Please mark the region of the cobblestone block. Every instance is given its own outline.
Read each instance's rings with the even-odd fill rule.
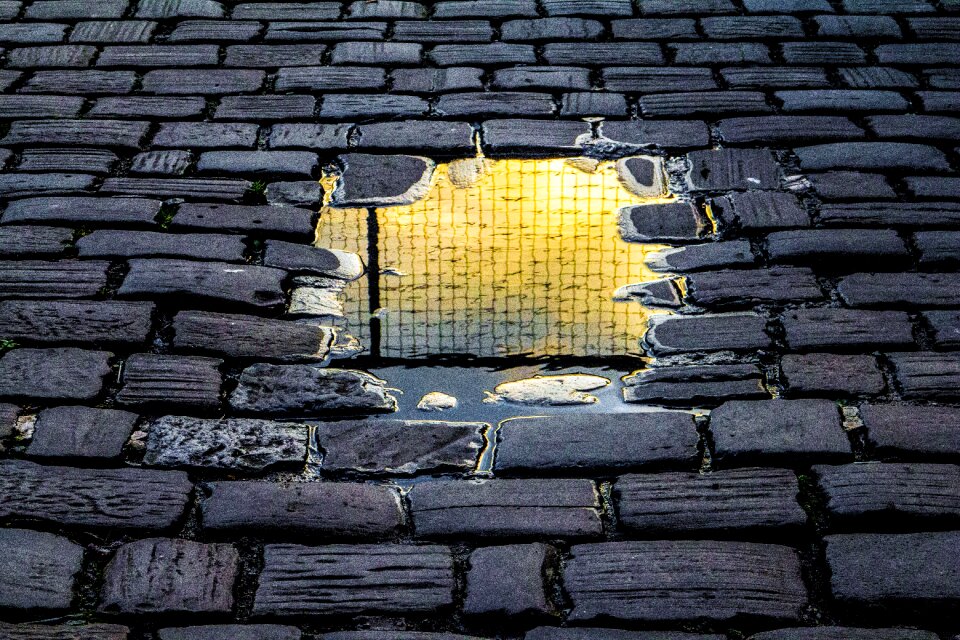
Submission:
[[[301,640],[302,634],[298,628],[290,626],[262,624],[248,624],[244,625],[212,625],[188,627],[174,627],[161,629],[157,632],[159,640]]]
[[[555,106],[552,96],[547,93],[517,92],[500,91],[496,92],[456,93],[441,95],[437,102],[436,111],[441,115],[453,117],[476,116],[547,116],[553,114]]]
[[[960,118],[926,115],[899,115],[895,116],[873,116],[867,119],[867,124],[881,139],[903,139],[960,140]]]
[[[824,627],[793,628],[764,632],[750,636],[748,640],[936,640],[936,635],[929,632],[906,629],[879,629],[871,628],[867,629],[844,627],[828,626]]]
[[[212,410],[220,407],[220,390],[223,381],[219,369],[223,362],[219,359],[195,356],[176,356],[142,353],[132,355],[127,359],[122,372],[122,387],[116,396],[116,402],[121,405],[150,408],[171,404],[194,410]]]
[[[798,88],[810,88],[829,87],[831,84],[823,68],[815,67],[752,66],[744,67],[727,67],[722,69],[720,73],[729,86],[736,88],[763,88],[780,87],[793,89]],[[802,116],[788,116],[793,118]]]
[[[425,157],[394,155],[384,156],[361,154],[345,154],[339,158],[344,169],[335,189],[332,202],[339,207],[351,207],[377,205],[411,204],[425,196],[429,186],[429,181],[434,169],[434,163]]]
[[[318,149],[346,149],[348,145],[348,136],[351,126],[346,124],[279,124],[271,127],[268,145],[271,149],[297,148]]]
[[[538,14],[535,0],[501,0],[495,4],[478,4],[472,0],[440,0],[434,4],[434,18],[481,17],[497,18],[506,17],[536,17]]]
[[[97,66],[102,67],[177,67],[210,66],[218,64],[219,50],[216,45],[133,45],[131,46],[111,46],[105,47],[97,59]]]
[[[145,342],[150,331],[152,304],[111,301],[23,301],[8,300],[0,302],[0,336],[21,341],[48,343],[78,343],[113,344],[126,343],[135,344]]]
[[[467,573],[466,598],[464,602],[464,612],[469,615],[504,616],[522,616],[548,615],[554,611],[547,597],[547,585],[544,580],[556,553],[554,548],[542,543],[478,548],[469,555],[470,568]]]
[[[399,420],[378,420],[321,422],[314,425],[316,441],[324,453],[321,470],[329,474],[348,472],[399,475],[407,475],[426,472],[457,471],[468,472],[475,469],[485,443],[484,435],[490,425],[484,423]]]
[[[230,405],[235,411],[271,415],[293,415],[305,417],[341,412],[361,412],[368,413],[387,412],[395,410],[395,399],[386,391],[383,381],[363,372],[337,369],[325,369],[311,365],[282,365],[256,364],[242,371],[238,386],[230,396]]]
[[[306,3],[294,3],[282,2],[274,3],[258,2],[240,3],[235,6],[232,13],[232,19],[253,20],[337,20],[340,16],[342,3],[334,1],[315,1]]]
[[[864,131],[847,118],[835,116],[756,116],[724,119],[719,124],[720,133],[725,141],[736,144],[789,142],[806,142],[811,140],[836,141],[861,139],[865,137]]]
[[[604,32],[603,26],[599,21],[580,18],[562,17],[548,17],[529,20],[513,20],[505,22],[501,25],[501,36],[504,41],[519,41],[542,40],[552,41],[561,40],[591,40],[599,38]]]
[[[960,64],[960,57],[953,43],[917,43],[915,44],[882,44],[876,47],[874,51],[878,61],[882,64],[915,65],[953,65]]]
[[[851,355],[817,353],[813,354],[786,354],[781,361],[781,370],[790,396],[809,394],[836,394],[841,396],[860,394],[877,394],[882,393],[886,385],[875,358],[869,355]]]
[[[9,225],[0,227],[0,256],[34,257],[39,256],[55,256],[63,253],[72,242],[73,232],[70,228],[42,226]]]
[[[22,44],[45,43],[58,43],[64,40],[68,25],[51,23],[6,23],[0,25],[0,42]]]
[[[675,40],[700,39],[696,29],[696,20],[689,18],[640,18],[638,19],[619,19],[611,21],[612,34],[615,39],[638,40]]]
[[[114,194],[140,196],[148,195],[170,199],[204,199],[238,201],[246,197],[252,186],[249,181],[238,179],[215,179],[141,178],[108,178],[101,187],[101,192]]]
[[[691,245],[683,247],[666,249],[646,257],[646,264],[655,271],[678,272],[682,273],[722,267],[731,267],[751,265],[755,262],[749,242],[740,240]]]
[[[0,464],[0,486],[6,499],[0,507],[0,513],[6,519],[49,522],[61,526],[74,526],[123,531],[168,529],[184,515],[193,487],[186,474],[178,471],[160,471],[131,468],[109,469],[84,469],[62,466],[43,466],[23,460],[2,460]]]
[[[907,188],[916,196],[922,198],[941,198],[956,199],[960,198],[960,179],[953,177],[929,176],[921,176],[906,179]]]
[[[176,122],[174,123],[162,123],[152,142],[153,146],[163,148],[210,148],[229,147],[252,148],[256,143],[258,127],[254,124],[244,123],[210,123]]]
[[[0,261],[0,298],[83,298],[95,296],[107,284],[107,270],[110,263],[99,261],[78,262],[74,261],[48,262],[29,260],[20,261]]]
[[[265,194],[268,203],[275,206],[286,207],[290,206],[301,207],[318,207],[322,206],[323,191],[318,180],[298,181],[275,182],[268,184]]]
[[[587,90],[591,88],[589,70],[585,68],[567,67],[558,66],[554,67],[549,66],[539,67],[528,66],[502,69],[493,72],[493,87],[497,89],[508,90],[531,88],[543,89],[580,90]]]
[[[111,21],[96,21],[78,22],[70,32],[70,42],[99,43],[140,43],[144,44],[150,41],[157,27],[157,22],[146,20],[115,20]]]
[[[41,400],[69,400],[90,401],[98,396],[103,385],[103,379],[110,371],[109,360],[112,354],[104,351],[92,351],[73,348],[49,349],[34,349],[23,348],[10,351],[0,357],[0,397],[13,397]]]
[[[249,42],[260,36],[264,29],[261,22],[233,20],[229,21],[219,20],[185,20],[178,23],[169,37],[170,42],[220,41],[227,42]]]
[[[158,18],[162,19],[184,17],[200,17],[219,18],[224,16],[224,8],[222,4],[213,0],[142,0],[137,4],[136,17],[145,18]]]
[[[0,623],[0,631],[7,640],[127,640],[129,631],[127,627],[109,624],[74,624],[70,623],[61,625],[39,624],[14,624]]]
[[[94,176],[79,174],[55,173],[39,175],[9,173],[5,175],[0,175],[0,197],[9,198],[17,198],[39,196],[51,194],[61,194],[80,193],[90,190],[94,185],[95,180]]]
[[[630,631],[615,629],[607,629],[576,627],[539,627],[526,633],[525,640],[723,640],[723,636],[717,635],[705,635],[681,632],[639,631]]]
[[[147,175],[170,175],[179,176],[184,174],[193,162],[193,156],[189,151],[177,150],[163,150],[137,154],[133,159],[129,173]]]
[[[651,413],[601,414],[518,419],[501,425],[494,469],[503,474],[566,469],[581,469],[585,470],[633,468],[648,465],[665,465],[687,467],[694,464],[697,454],[698,436],[690,414],[664,411]]]
[[[636,67],[609,66],[602,69],[605,90],[626,92],[655,90],[664,92],[709,90],[720,88],[709,69],[701,68],[668,68],[652,66]]]
[[[356,19],[400,18],[405,19],[423,19],[427,17],[427,8],[422,4],[405,0],[380,0],[376,3],[367,3],[363,0],[358,0],[351,3],[347,10],[347,17]],[[372,4],[377,6],[368,6]]]
[[[129,0],[101,0],[93,7],[85,0],[38,0],[30,5],[24,14],[26,18],[42,20],[77,19],[120,19],[129,6]]]
[[[960,354],[952,353],[920,352],[916,353],[895,353],[888,356],[894,367],[897,379],[900,384],[903,396],[907,398],[923,398],[935,400],[957,398],[960,394],[958,387],[960,380]]]
[[[493,43],[491,44],[443,44],[434,46],[427,54],[427,58],[438,66],[449,67],[472,65],[507,64],[536,64],[537,60],[533,45],[505,43]]]
[[[956,465],[932,464],[869,463],[837,466],[818,465],[813,469],[827,498],[826,507],[833,517],[844,520],[869,516],[893,517],[897,519],[919,517],[957,520],[960,516],[960,495],[956,490],[960,483],[960,469]]]
[[[776,469],[747,469],[705,473],[665,473],[621,476],[614,486],[620,520],[628,528],[646,532],[707,531],[797,527],[806,523],[806,515],[796,499],[799,489],[796,477],[792,471]]]
[[[11,68],[41,68],[64,67],[87,67],[93,60],[97,52],[96,47],[85,45],[60,45],[58,46],[24,47],[10,50],[7,55],[7,66]]]
[[[691,168],[687,176],[688,183],[691,189],[701,191],[733,190],[738,189],[773,189],[779,185],[779,169],[773,156],[769,151],[761,150],[728,150],[695,151],[687,155]]]
[[[0,403],[0,442],[13,434],[15,425],[21,409],[15,405],[7,403]]]
[[[565,569],[564,584],[573,604],[570,620],[586,622],[600,618],[610,618],[618,620],[667,622],[698,618],[721,621],[741,616],[796,620],[808,597],[800,575],[798,553],[787,547],[736,542],[694,541],[650,541],[646,542],[620,542],[578,545],[571,548],[571,557]]]
[[[569,42],[559,42],[543,45],[544,60],[551,65],[580,65],[584,64],[601,65],[606,65],[612,60],[629,60],[638,65],[662,65],[666,62],[659,44],[652,43],[628,42],[573,43]]]
[[[119,548],[107,567],[99,610],[106,613],[129,614],[229,613],[234,602],[233,589],[239,570],[239,556],[234,548],[227,544],[206,544],[180,539],[153,538],[131,542]]]
[[[412,149],[426,151],[466,151],[475,149],[474,131],[470,124],[465,122],[448,122],[406,120],[398,122],[374,123],[361,125],[359,129],[360,137],[357,147],[364,149],[405,150]]]
[[[65,96],[4,95],[0,97],[0,117],[8,119],[28,117],[33,118],[66,118],[78,116],[83,105],[83,98],[78,96]]]
[[[949,276],[933,273],[861,273],[851,275],[841,279],[837,287],[841,296],[848,305],[858,307],[901,307],[914,308],[920,306],[957,306],[960,302],[960,294],[949,285]]]
[[[352,281],[363,275],[365,268],[360,257],[356,254],[332,249],[326,249],[276,240],[270,240],[265,244],[264,265],[281,268],[291,272],[301,272]]]
[[[211,495],[202,503],[202,522],[205,529],[222,532],[254,531],[275,535],[307,534],[324,538],[382,538],[395,534],[403,522],[399,494],[389,487],[369,484],[334,482],[278,483],[270,482],[215,482],[210,485]]]
[[[245,358],[294,362],[303,361],[323,362],[327,358],[334,340],[334,329],[314,324],[267,319],[249,316],[198,311],[181,311],[173,319],[174,340],[174,348],[184,351],[199,351],[221,354],[233,358]]]
[[[83,173],[104,174],[110,173],[120,159],[113,152],[105,149],[54,149],[28,149],[21,154],[20,163],[18,167],[20,171]]]
[[[925,605],[941,607],[946,603],[953,604],[960,600],[960,559],[954,551],[960,543],[960,532],[939,532],[895,535],[875,534],[835,535],[825,537],[827,562],[832,573],[831,585],[834,598],[847,605],[867,605],[882,606],[889,611],[890,607]]]
[[[318,91],[373,90],[382,89],[386,83],[386,73],[384,69],[373,67],[354,67],[341,66],[337,67],[297,67],[280,69],[276,76],[276,91],[305,90]]]
[[[627,112],[627,103],[624,95],[613,93],[587,92],[574,92],[562,94],[561,116],[578,116],[582,117],[599,116],[624,116]]]
[[[820,64],[824,65],[847,64],[866,64],[866,54],[863,49],[854,43],[846,42],[787,42],[782,45],[781,49],[784,61],[790,64]],[[898,104],[900,99],[898,95]]]
[[[197,166],[198,171],[220,175],[224,174],[257,175],[280,175],[310,178],[315,172],[319,163],[317,154],[298,151],[209,151],[201,154]]]
[[[868,89],[873,88],[915,88],[920,86],[914,74],[888,67],[848,67],[839,69],[840,77],[846,85],[852,88]]]
[[[628,207],[618,210],[620,234],[623,239],[629,242],[673,242],[696,241],[709,230],[710,224],[695,204],[679,202],[677,203]]]
[[[386,65],[411,65],[418,64],[422,57],[422,45],[416,43],[402,42],[342,42],[334,45],[330,59],[333,64]]]
[[[592,482],[588,480],[532,480],[484,480],[468,483],[456,480],[427,482],[416,485],[408,494],[414,526],[418,537],[524,537],[537,536],[570,537],[597,536],[603,532],[599,514],[599,498]]]
[[[94,117],[145,117],[168,118],[183,118],[196,117],[202,114],[206,107],[205,101],[198,97],[135,96],[125,96],[121,97],[105,97],[96,99],[87,115]]]
[[[945,347],[956,347],[960,342],[960,311],[932,311],[924,314],[925,319],[934,332],[934,341],[938,346]]]
[[[944,155],[934,147],[916,144],[889,142],[854,142],[850,143],[838,143],[799,148],[795,150],[800,162],[801,168],[809,170],[842,169],[860,169],[867,170],[898,169],[943,171],[948,169],[948,164]]]
[[[219,120],[268,120],[308,119],[313,117],[316,104],[316,99],[312,96],[297,95],[267,96],[255,95],[257,96],[225,96],[221,101],[215,112],[215,118]]]
[[[667,366],[647,368],[622,379],[624,383],[623,396],[625,402],[688,406],[699,406],[723,400],[755,398],[766,398],[770,395],[764,386],[760,369],[754,365],[693,365]]]
[[[0,606],[10,609],[43,610],[60,611],[70,608],[75,577],[81,570],[83,548],[62,537],[53,534],[19,529],[1,529],[0,534],[0,575],[4,576],[0,584]]]
[[[292,545],[266,545],[264,552],[264,567],[256,594],[253,610],[254,615],[288,616],[309,615],[343,615],[376,613],[393,614],[428,613],[451,606],[453,602],[454,578],[452,554],[447,547],[427,545],[334,545],[320,547],[307,547]]]
[[[876,404],[861,406],[861,415],[868,430],[870,439],[881,452],[900,452],[917,453],[936,456],[953,455],[960,453],[960,411],[950,407],[924,407]]]
[[[914,234],[914,243],[920,253],[919,263],[924,265],[960,262],[960,232],[940,231],[922,231]]]
[[[883,175],[848,171],[834,171],[820,174],[811,174],[808,178],[813,188],[823,200],[895,199],[896,194]]]
[[[922,226],[928,224],[942,226],[960,226],[960,204],[943,202],[939,203],[899,203],[872,203],[866,206],[860,203],[821,206],[819,219],[823,224],[841,226],[857,225],[872,226]]]
[[[766,332],[766,317],[752,313],[731,313],[696,316],[654,316],[649,323],[649,330],[644,338],[645,343],[653,355],[664,355],[700,351],[732,350],[737,351],[763,349],[772,345],[772,339]]]
[[[388,94],[373,96],[366,94],[336,94],[325,96],[320,109],[320,116],[327,119],[348,120],[353,120],[391,116],[396,117],[418,117],[426,115],[429,110],[429,104],[425,99],[418,96]]]
[[[906,261],[909,257],[906,246],[895,230],[851,230],[817,229],[813,230],[776,232],[768,236],[768,252],[771,260],[775,262],[797,264],[833,262],[856,259],[859,265],[865,262],[878,262],[885,268],[890,268]]]
[[[207,300],[258,307],[276,307],[285,301],[282,284],[288,273],[279,269],[247,265],[167,259],[134,259],[129,261],[130,270],[117,294],[124,297],[187,296]]]
[[[890,311],[866,311],[831,308],[805,308],[791,310],[784,313],[782,320],[788,345],[794,349],[821,349],[834,347],[907,346],[914,344],[910,318],[906,312]]]
[[[777,457],[793,460],[812,456],[842,458],[851,457],[850,443],[841,427],[839,409],[835,403],[825,400],[736,401],[725,403],[711,413],[710,429],[715,445],[715,458],[720,461]]]
[[[668,45],[673,52],[675,63],[683,65],[734,64],[766,64],[773,62],[767,45],[753,42],[738,43],[718,42],[706,43],[677,43]]]
[[[642,97],[639,104],[642,112],[645,116],[654,117],[684,116],[688,115],[760,113],[772,112],[773,108],[767,104],[766,96],[762,92],[726,90],[728,91],[682,93],[672,94],[656,94]]]
[[[295,467],[305,463],[307,451],[307,429],[299,424],[247,419],[224,419],[216,420],[169,416],[156,419],[150,426],[145,462],[153,466],[207,468],[254,472],[277,466]]]
[[[214,234],[176,234],[141,231],[125,231],[97,230],[79,239],[76,244],[80,257],[144,257],[163,256],[202,260],[217,260],[243,262],[245,247],[241,238],[237,236]]]
[[[171,229],[200,229],[239,233],[256,232],[271,236],[285,237],[300,240],[312,238],[314,233],[313,212],[308,209],[301,209],[293,207],[261,206],[247,206],[223,204],[199,204],[185,203],[179,207],[171,222]]]
[[[24,120],[11,123],[10,127],[1,144],[10,145],[42,145],[132,147],[138,147],[141,141],[147,134],[149,123],[143,122],[108,120]]]
[[[67,406],[45,409],[38,414],[33,437],[27,451],[30,456],[49,457],[119,458],[134,428],[137,416],[131,413],[110,409],[97,409],[79,406]]]
[[[745,192],[714,199],[712,205],[714,211],[723,223],[746,230],[763,229],[778,229],[794,227],[806,227],[810,225],[810,216],[793,194],[778,192]]]
[[[686,148],[706,145],[709,140],[709,129],[704,121],[626,121],[622,122],[614,121],[604,123],[601,130],[603,137],[620,143],[645,147],[669,147]]]
[[[264,72],[259,70],[210,69],[160,69],[149,71],[144,75],[142,91],[149,94],[170,95],[222,95],[234,93],[253,93],[262,87],[266,76]]]
[[[483,88],[482,69],[471,67],[449,67],[447,68],[402,68],[394,70],[391,74],[394,88],[400,91],[422,93],[441,93],[464,90],[478,90]]]
[[[232,45],[226,48],[226,56],[223,63],[225,67],[259,68],[271,68],[305,66],[317,66],[322,65],[326,47],[318,45],[306,45],[293,44],[289,45]]]
[[[491,41],[493,37],[493,30],[489,21],[483,20],[445,20],[443,21],[399,21],[394,24],[393,40],[399,42],[440,43],[453,41],[486,43]]]
[[[731,306],[748,306],[767,303],[814,301],[823,299],[823,294],[812,271],[805,268],[774,267],[766,270],[730,270],[710,272],[701,272],[688,276],[688,298],[699,305],[708,307]]]

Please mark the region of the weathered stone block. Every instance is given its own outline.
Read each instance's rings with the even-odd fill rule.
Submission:
[[[117,404],[144,407],[155,407],[165,405],[180,405],[198,410],[214,409],[219,408],[222,379],[219,368],[224,362],[218,359],[195,356],[174,356],[142,353],[131,355],[126,361],[122,375],[123,386],[116,396]]]
[[[332,249],[325,249],[317,247],[275,240],[267,241],[264,257],[264,264],[294,272],[307,273],[352,281],[362,276],[366,269],[358,254]]]
[[[241,471],[259,471],[276,466],[295,467],[306,463],[308,431],[305,425],[248,419],[231,419],[209,420],[186,417],[166,416],[156,420],[150,425],[145,460],[147,464],[166,467],[187,467],[225,469]]]
[[[113,354],[101,351],[91,351],[72,348],[52,349],[28,349],[22,348],[13,350],[0,357],[0,397],[9,396],[42,400],[56,399],[90,401],[97,397],[103,385],[103,379],[110,371],[109,360]]]
[[[599,516],[599,500],[593,482],[586,480],[489,480],[466,483],[459,480],[426,482],[416,485],[408,495],[416,533],[420,537],[475,536],[550,536],[577,537],[598,535],[603,531]]]
[[[33,342],[50,343],[140,344],[146,341],[150,331],[153,304],[145,302],[99,301],[22,301],[9,300],[0,302],[0,334],[6,338]]]
[[[653,316],[649,322],[649,329],[643,340],[653,354],[660,355],[700,351],[735,350],[740,351],[762,349],[772,346],[772,339],[766,332],[767,319],[763,316],[753,313],[732,313],[724,314],[693,316]]]
[[[69,222],[107,224],[131,224],[152,225],[163,203],[159,200],[150,200],[138,198],[122,198],[45,197],[19,200],[10,203],[3,215],[3,222],[7,224],[14,222]]]
[[[712,204],[714,212],[725,225],[736,226],[746,230],[787,228],[794,227],[806,227],[810,225],[810,216],[793,194],[778,192],[745,192],[714,199]]]
[[[130,270],[117,294],[124,297],[183,296],[257,307],[275,307],[286,301],[282,286],[287,274],[284,270],[265,267],[212,262],[201,262],[171,259],[131,259]]]
[[[868,311],[833,308],[802,308],[785,312],[782,318],[787,343],[794,349],[821,349],[833,347],[872,346],[906,346],[914,344],[912,324],[907,312],[887,311]]]
[[[184,513],[193,486],[185,473],[124,468],[118,469],[83,469],[55,466],[42,466],[23,460],[0,460],[0,487],[7,499],[0,506],[0,514],[5,518],[46,521],[63,525],[125,530],[146,529],[164,529],[173,525]]]
[[[325,473],[355,472],[385,474],[411,474],[452,470],[473,471],[484,446],[484,432],[491,426],[484,423],[469,423],[372,419],[363,421],[320,422],[314,425],[317,443],[324,453],[322,468]]]
[[[774,267],[769,269],[741,270],[727,270],[695,273],[687,276],[688,298],[699,305],[710,307],[732,306],[741,307],[769,303],[799,302],[820,300],[825,297],[814,274],[810,269],[795,267]]]
[[[688,160],[691,166],[687,179],[690,188],[694,190],[713,191],[756,189],[775,189],[779,184],[779,168],[771,152],[765,150],[725,149],[723,150],[698,151],[688,154]]]
[[[198,204],[187,203],[180,205],[171,223],[171,229],[200,229],[239,233],[256,232],[271,236],[288,237],[299,240],[312,239],[315,232],[314,214],[311,210],[292,207],[266,206],[248,206],[224,204]]]
[[[909,629],[894,629],[856,628],[830,626],[826,627],[819,627],[795,628],[764,632],[750,636],[748,640],[937,640],[937,635],[929,632]]]
[[[434,167],[433,162],[426,158],[399,155],[387,156],[378,156],[362,154],[349,154],[341,156],[344,171],[333,194],[333,202],[339,207],[378,206],[410,204],[420,199],[426,195]]]
[[[173,344],[177,350],[196,350],[221,354],[234,358],[251,358],[289,362],[307,361],[322,362],[327,358],[335,337],[334,329],[309,323],[274,320],[250,316],[197,311],[183,311],[174,316],[173,327],[175,334]]]
[[[676,242],[695,241],[712,230],[710,223],[694,203],[671,203],[655,205],[644,205],[621,208],[618,212],[620,233],[623,239],[629,242]]]
[[[513,616],[528,615],[548,615],[554,610],[547,597],[547,586],[545,579],[550,564],[554,559],[557,550],[545,544],[536,543],[532,544],[478,548],[469,555],[470,568],[467,574],[466,597],[464,604],[464,612],[469,615]]]
[[[308,547],[292,545],[266,545],[264,552],[264,564],[254,602],[253,615],[291,616],[304,615],[349,615],[379,613],[392,614],[429,613],[453,605],[454,578],[452,554],[447,547],[427,545],[335,545],[319,547]]]
[[[103,261],[71,261],[49,262],[29,260],[19,261],[0,261],[0,298],[20,298],[24,299],[47,298],[83,298],[95,296],[107,283],[107,271],[110,263]]]
[[[62,254],[72,242],[73,232],[70,228],[17,225],[7,225],[0,227],[0,256],[14,256],[18,257],[41,256],[56,256]]]
[[[62,537],[53,534],[19,529],[0,529],[0,575],[4,576],[0,583],[0,607],[14,609],[39,610],[65,610],[70,607],[73,596],[72,591],[76,574],[80,573],[83,554],[83,548]]]
[[[619,620],[668,622],[700,618],[721,621],[741,616],[796,620],[808,599],[801,574],[797,552],[787,547],[738,542],[692,541],[651,541],[647,542],[623,542],[577,545],[571,548],[572,557],[567,563],[564,576],[565,587],[573,603],[570,620],[585,621],[607,617]]]
[[[64,624],[60,625],[38,624],[14,624],[0,623],[0,636],[8,640],[127,640],[129,631],[127,627],[109,624]]]
[[[815,353],[813,354],[789,354],[782,357],[781,368],[790,395],[823,393],[842,396],[856,394],[880,394],[886,386],[883,376],[878,367],[876,358],[870,355],[848,355]]]
[[[121,455],[123,448],[133,431],[137,416],[128,412],[109,409],[100,409],[78,406],[66,406],[44,409],[38,415],[32,440],[27,450],[28,455],[42,457],[66,457],[115,458]]]
[[[180,539],[153,538],[141,540],[126,544],[119,548],[107,566],[99,611],[106,613],[127,614],[154,614],[229,613],[233,605],[233,587],[239,572],[239,555],[229,544],[206,544]]]

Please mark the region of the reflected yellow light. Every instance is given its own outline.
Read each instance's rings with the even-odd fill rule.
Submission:
[[[617,211],[621,207],[670,201],[669,196],[641,197],[627,189],[618,175],[616,163],[561,159],[499,160],[480,159],[438,165],[427,197],[413,204],[376,209],[379,282],[380,354],[386,357],[412,358],[435,354],[468,354],[490,357],[527,354],[553,356],[607,356],[637,353],[649,316],[656,312],[633,302],[614,302],[612,293],[621,286],[663,278],[645,265],[645,257],[663,246],[626,243],[620,238]],[[356,251],[366,256],[366,210],[326,208],[321,213],[317,245]],[[471,163],[484,171],[470,174]]]

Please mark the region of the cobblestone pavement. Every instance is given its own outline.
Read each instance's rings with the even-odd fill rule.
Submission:
[[[960,291],[954,274],[960,255],[960,4],[957,0],[498,0],[251,2],[204,0],[0,0],[0,198],[0,518],[0,638],[23,640],[563,639],[949,640],[960,630]],[[350,351],[332,324],[338,289],[362,272],[355,255],[311,246],[323,194],[321,167],[346,169],[334,201],[361,206],[410,192],[435,160],[473,157],[477,143],[487,156],[664,156],[680,200],[622,220],[627,238],[676,246],[654,261],[667,278],[686,277],[680,313],[657,317],[643,344],[656,365],[629,380],[627,401],[670,408],[656,413],[569,413],[525,423],[409,423],[389,418],[394,401],[382,382],[335,358]]]

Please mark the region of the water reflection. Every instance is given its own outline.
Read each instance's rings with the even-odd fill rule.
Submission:
[[[415,359],[434,354],[468,354],[483,357],[525,356],[607,356],[637,353],[651,311],[634,302],[616,302],[613,294],[621,286],[663,278],[646,267],[645,256],[663,247],[625,243],[619,236],[617,210],[622,207],[664,201],[665,197],[638,196],[619,177],[616,163],[577,159],[495,160],[479,159],[438,165],[428,197],[411,205],[379,208],[370,214],[365,210],[325,207],[321,214],[317,245],[359,252],[369,263],[368,233],[374,233],[380,271],[375,282],[362,280],[346,292],[347,315],[352,317],[350,330],[364,342],[370,337],[366,322],[372,313],[380,322],[379,356]],[[370,309],[370,288],[380,309]]]

